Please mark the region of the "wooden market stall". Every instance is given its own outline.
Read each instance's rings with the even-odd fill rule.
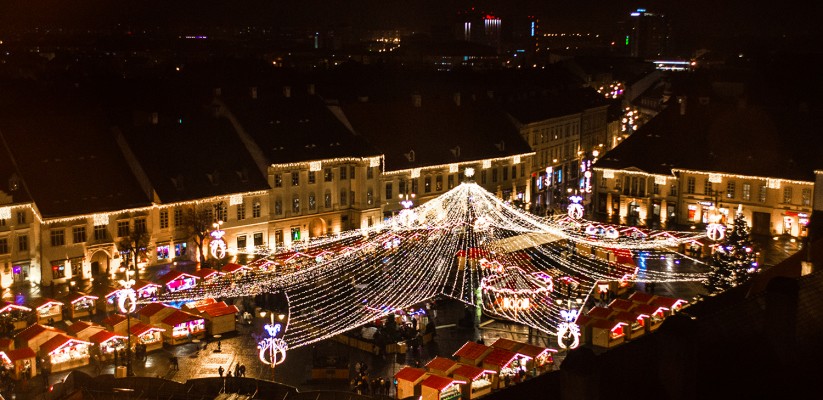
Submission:
[[[669,297],[660,296],[656,296],[651,302],[652,305],[659,307],[664,307],[668,309],[668,315],[670,316],[681,310],[684,306],[688,304],[687,300],[673,298]]]
[[[9,370],[11,378],[15,380],[29,379],[37,375],[37,370],[36,355],[35,351],[28,347],[24,347],[19,349],[11,350],[0,352],[0,359],[2,359],[3,366]]]
[[[624,328],[627,324],[626,323],[609,320],[593,318],[587,325],[591,330],[591,344],[599,347],[610,348],[619,345],[625,341],[625,337]]]
[[[148,324],[159,324],[161,320],[177,310],[176,308],[160,303],[151,303],[146,305],[137,311],[137,315],[141,322]]]
[[[196,313],[205,319],[208,332],[211,335],[221,334],[236,331],[236,316],[239,311],[237,307],[233,305],[228,305],[222,301],[214,304],[202,307],[198,307]]]
[[[205,323],[205,319],[199,316],[176,309],[156,325],[164,329],[163,334],[165,342],[174,345],[182,343],[187,343],[196,338],[201,339],[205,336],[206,330]]]
[[[525,371],[525,363],[529,358],[519,353],[497,348],[493,350],[483,358],[481,366],[485,369],[497,372],[491,384],[493,389],[498,389],[507,387],[507,383],[510,384],[517,380],[521,370]]]
[[[437,356],[427,363],[425,366],[428,371],[429,372],[436,375],[448,376],[456,369],[461,365],[456,361],[448,358],[442,357]]]
[[[656,331],[662,324],[667,315],[666,312],[668,309],[664,307],[660,307],[649,304],[640,304],[633,307],[631,311],[649,316],[647,317],[645,326],[647,333]]]
[[[189,289],[196,286],[200,277],[175,270],[168,273],[158,278],[158,281],[164,286],[167,291],[172,292]]]
[[[201,279],[201,282],[208,283],[220,278],[223,274],[222,272],[209,268],[202,268],[197,271],[193,273],[193,274]]]
[[[430,375],[420,383],[421,393],[421,400],[451,400],[458,399],[462,396],[461,389],[461,384],[466,382],[447,377],[438,375]]]
[[[15,337],[15,348],[20,348],[29,347],[36,352],[38,352],[41,345],[56,335],[65,333],[64,331],[47,325],[35,324],[19,332]]]
[[[57,321],[61,321],[63,318],[63,312],[64,303],[61,301],[48,298],[40,298],[33,301],[31,304],[35,311],[36,323],[47,324],[50,320]]]
[[[93,323],[89,321],[77,321],[70,324],[66,330],[68,334],[69,334],[82,340],[89,340],[90,337],[99,332],[104,330],[104,327]]]
[[[592,308],[585,314],[592,318],[607,319],[617,311],[609,307],[603,307],[597,306]]]
[[[626,299],[618,298],[612,301],[607,307],[617,312],[624,311],[628,311],[636,304],[631,301]]]
[[[461,386],[462,392],[462,397],[469,400],[491,393],[494,371],[470,365],[460,364],[459,367],[452,372],[452,376],[456,379],[466,383]]]
[[[5,301],[1,301],[0,304],[0,319],[4,324],[8,323],[12,326],[14,331],[25,329],[29,324],[29,320],[32,315],[33,310],[32,308]]]
[[[634,340],[642,336],[647,332],[645,327],[647,315],[629,311],[621,311],[612,315],[610,319],[614,321],[627,323],[624,330],[626,340]]]
[[[91,343],[99,349],[99,353],[104,360],[110,360],[114,358],[114,352],[126,348],[128,339],[129,338],[125,335],[118,334],[107,330],[100,330],[88,339]]]
[[[97,310],[102,312],[107,313],[113,312],[117,310],[118,295],[121,289],[109,286],[105,286],[95,291],[94,294],[99,297],[96,302]]]
[[[457,358],[460,363],[475,366],[479,366],[484,357],[490,353],[493,349],[491,347],[471,341],[467,342],[452,355]]]
[[[136,291],[136,295],[138,299],[147,300],[155,300],[158,294],[163,285],[140,279],[138,279],[132,287]]]
[[[95,303],[98,299],[98,296],[91,295],[77,291],[69,294],[63,298],[64,304],[66,304],[68,308],[68,319],[74,319],[87,316],[91,316],[95,314]]]
[[[86,365],[89,363],[89,347],[93,343],[70,337],[64,334],[57,334],[46,342],[42,344],[39,351],[39,355],[45,359],[50,368],[50,372],[58,372]]]
[[[394,375],[396,386],[396,399],[405,399],[409,397],[417,397],[421,396],[421,390],[420,383],[430,375],[422,369],[405,366]]]
[[[163,335],[164,329],[153,325],[141,323],[133,324],[132,323],[131,330],[132,335],[136,337],[136,342],[146,346],[146,351],[149,352],[163,348]]]
[[[115,333],[124,334],[126,333],[128,328],[129,323],[125,315],[119,314],[113,314],[102,321],[103,326],[108,330]],[[130,325],[133,326],[141,322],[138,318],[131,317]]]
[[[504,338],[498,337],[491,345],[492,348],[498,349],[502,349],[515,352],[523,345],[523,343]]]
[[[633,292],[628,298],[628,300],[636,304],[650,304],[652,300],[654,300],[656,296],[652,294],[644,292],[638,291]]]
[[[252,271],[252,268],[247,266],[233,263],[229,263],[221,268],[221,272],[226,275],[233,277],[242,276]]]
[[[526,368],[527,372],[531,372],[533,376],[535,376],[545,372],[553,370],[554,366],[554,359],[553,355],[558,352],[557,350],[530,344],[524,344],[516,350],[518,353],[529,357],[526,362]]]

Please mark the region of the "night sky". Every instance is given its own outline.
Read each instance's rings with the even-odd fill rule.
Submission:
[[[738,36],[821,35],[823,31],[815,19],[821,15],[821,6],[812,0],[791,0],[771,3],[747,0],[572,0],[492,0],[478,1],[456,0],[145,0],[0,0],[0,21],[8,30],[35,25],[56,24],[71,27],[111,26],[115,22],[135,25],[148,23],[170,26],[207,24],[288,26],[295,27],[337,24],[346,24],[368,28],[387,28],[402,27],[425,31],[432,27],[449,25],[457,10],[472,7],[491,11],[503,18],[516,15],[538,15],[545,31],[593,31],[608,32],[637,7],[663,11],[670,17],[673,29],[680,36]]]

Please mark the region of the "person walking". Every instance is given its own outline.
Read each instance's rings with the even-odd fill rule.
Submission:
[[[224,369],[221,364],[221,366],[218,369],[218,373],[221,378],[222,378],[225,370]]]

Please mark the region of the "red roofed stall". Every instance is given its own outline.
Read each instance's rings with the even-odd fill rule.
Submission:
[[[162,287],[163,286],[156,283],[140,279],[138,279],[132,288],[136,291],[136,296],[140,299],[155,299]]]
[[[95,303],[98,299],[98,296],[91,295],[77,291],[69,294],[63,298],[63,302],[67,305],[69,312],[69,319],[74,319],[87,316],[91,316],[95,314]]]
[[[523,344],[517,351],[518,353],[529,357],[526,362],[526,369],[532,371],[533,375],[536,375],[553,369],[554,362],[553,353],[557,353],[557,350],[529,344]]]
[[[105,313],[112,312],[116,311],[117,306],[118,296],[120,289],[109,286],[107,286],[97,290],[96,289],[95,294],[99,297],[97,300],[97,309]]]
[[[458,358],[458,362],[469,365],[479,366],[482,360],[494,349],[490,347],[471,341],[466,343],[452,355]]]
[[[219,278],[224,274],[219,271],[209,268],[202,268],[197,271],[193,274],[203,280],[201,281],[207,283]]]
[[[115,333],[126,334],[129,323],[124,315],[120,314],[113,314],[102,321],[103,326],[108,330]],[[140,323],[139,319],[132,317],[130,324],[133,326],[138,323]]]
[[[446,400],[459,399],[461,396],[460,386],[466,382],[443,376],[435,375],[430,375],[422,381],[420,385],[421,389],[421,400]]]
[[[421,390],[420,383],[430,375],[427,372],[421,369],[406,366],[395,374],[396,388],[396,397],[399,399],[404,399],[410,397],[416,397],[421,396]]]
[[[64,331],[50,326],[38,324],[34,324],[20,332],[15,336],[16,348],[31,347],[36,353],[42,344],[59,334],[65,333]]]
[[[625,341],[625,335],[624,328],[627,324],[624,322],[620,322],[602,319],[592,319],[590,323],[586,324],[591,328],[591,344],[599,347],[610,348],[619,345]]]
[[[132,323],[131,330],[132,335],[136,337],[136,342],[146,346],[146,352],[149,352],[163,348],[163,335],[164,329],[153,325],[141,323],[133,324]]]
[[[640,304],[633,307],[631,311],[649,316],[646,321],[645,325],[647,332],[653,332],[659,328],[666,317],[668,309],[664,307],[660,307],[649,304]]]
[[[525,364],[529,357],[515,352],[498,348],[489,353],[482,361],[482,368],[498,372],[492,383],[492,388],[497,389],[504,388],[516,380],[519,380],[520,370],[525,371],[526,366]]]
[[[205,319],[199,316],[182,311],[174,309],[175,310],[161,321],[159,322],[158,326],[164,329],[163,335],[166,342],[172,345],[188,342],[195,338],[200,339],[204,337],[206,332],[205,323]]]
[[[151,303],[146,305],[136,312],[141,322],[148,324],[159,324],[160,321],[178,309],[167,306],[161,303]]]
[[[647,315],[629,311],[620,311],[611,316],[610,320],[626,323],[626,329],[623,330],[626,335],[626,340],[634,340],[644,335],[646,331],[645,327]]]
[[[44,324],[49,322],[49,320],[60,321],[62,320],[62,312],[64,305],[64,302],[48,298],[40,298],[33,301],[31,304],[35,311],[36,323],[40,323]]]
[[[158,281],[163,284],[166,289],[171,292],[188,289],[196,286],[198,278],[200,277],[179,271],[170,271],[170,272],[158,278]]]
[[[491,392],[492,384],[494,377],[495,371],[487,370],[483,368],[459,363],[459,367],[452,372],[452,375],[455,379],[467,382],[461,386],[463,398],[471,400],[487,394]]]
[[[650,304],[659,307],[664,307],[668,309],[668,314],[673,315],[678,311],[680,311],[684,306],[688,304],[686,300],[667,297],[661,296],[657,296]]]
[[[95,335],[90,336],[88,340],[98,347],[103,358],[107,360],[113,359],[113,352],[126,348],[128,339],[126,335],[119,334],[105,330],[99,330]]]
[[[33,309],[32,308],[5,301],[1,301],[0,304],[0,318],[5,322],[11,323],[14,331],[24,329],[28,326],[29,322],[28,323],[29,318],[32,314]]]
[[[77,321],[70,324],[67,329],[67,333],[82,340],[87,340],[93,335],[100,331],[104,330],[104,327],[93,323],[89,321]]]
[[[438,375],[447,376],[460,366],[460,364],[453,360],[448,358],[438,356],[434,358],[426,364],[426,368],[430,373]]]
[[[11,378],[15,380],[29,379],[37,375],[36,360],[36,353],[28,347],[0,352],[0,360],[2,361],[2,365],[10,371]]]
[[[40,356],[45,358],[50,367],[50,372],[58,372],[86,365],[89,363],[89,347],[91,343],[62,334],[58,334],[41,345],[39,352]]]

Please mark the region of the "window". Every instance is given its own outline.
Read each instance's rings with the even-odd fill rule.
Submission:
[[[516,179],[517,175],[517,171],[516,166],[513,165],[511,169],[511,177],[512,179]]]
[[[522,179],[525,175],[525,164],[520,163],[520,176]]]
[[[161,244],[163,245],[158,244],[156,248],[156,256],[158,261],[163,260],[167,260],[169,257],[169,251],[170,249],[168,244]]]
[[[282,187],[282,174],[278,173],[274,175],[274,186],[278,188],[281,187]]]
[[[411,191],[414,195],[415,194],[418,192],[418,182],[419,180],[417,178],[413,178],[411,182]]]
[[[169,226],[169,217],[168,210],[160,210],[159,215],[159,224],[161,229],[167,229]]]
[[[253,204],[253,213],[252,217],[255,218],[259,218],[261,215],[261,204],[259,200],[255,200]]]
[[[292,241],[299,241],[301,238],[301,232],[299,227],[292,227],[291,230],[291,237]]]
[[[313,193],[309,193],[308,202],[309,208],[310,210],[314,210],[316,207],[316,203],[315,194],[312,192]]]
[[[504,167],[502,169],[502,181],[504,181],[508,180],[508,168]]]
[[[6,226],[6,219],[0,219],[0,227],[5,226]]]
[[[729,181],[728,183],[727,181],[726,193],[726,197],[732,199],[735,197],[736,183],[735,181]]]
[[[374,167],[367,167],[367,179],[373,179],[374,172],[373,174]]]
[[[255,247],[262,246],[263,244],[263,234],[262,232],[258,232],[253,234],[253,243]]]
[[[687,180],[687,188],[686,193],[689,194],[694,194],[695,192],[695,178],[693,177],[688,177]]]
[[[742,187],[742,199],[748,201],[751,199],[751,184],[747,183],[744,183]]]
[[[17,214],[17,224],[25,224],[26,222],[26,215],[25,211],[18,211]]]
[[[95,242],[96,241],[100,241],[108,239],[107,238],[107,226],[105,225],[96,225],[95,224],[93,233]]]
[[[6,238],[0,238],[0,254],[8,254],[9,252],[8,239]]]
[[[147,228],[146,219],[144,218],[136,218],[134,221],[134,229],[136,233],[141,234],[145,233],[147,232]]]
[[[670,187],[669,196],[677,196],[678,191],[678,187],[677,184],[672,184]]]
[[[393,186],[392,183],[386,183],[385,188],[385,199],[387,200],[392,199],[393,195],[392,190]]]
[[[402,180],[399,183],[399,187],[398,191],[400,195],[408,193],[407,192],[406,185],[406,181]],[[391,198],[387,196],[387,199]]]
[[[324,196],[324,207],[327,208],[331,208],[332,206],[332,201],[330,192],[327,191]]]
[[[811,200],[812,190],[809,188],[803,188],[801,193],[802,195],[802,205],[807,206],[811,205]]]
[[[129,221],[118,221],[117,224],[117,233],[118,237],[124,237],[129,235],[130,227]]]
[[[283,244],[283,232],[282,230],[279,230],[275,231],[275,240],[277,245],[282,246]]]
[[[653,186],[653,193],[654,195],[658,195],[660,194],[659,185],[660,184],[654,183]]]
[[[308,182],[309,184],[313,184],[316,183],[315,172],[316,171],[309,171],[308,176]]]
[[[275,200],[275,215],[281,215],[282,213],[282,202],[279,198]]]
[[[704,194],[707,195],[711,195],[713,192],[712,188],[712,184],[708,178],[706,178],[704,182]]]
[[[236,212],[236,217],[238,221],[246,219],[245,218],[246,213],[245,209],[245,205],[246,204],[242,203],[237,205]]]
[[[187,243],[177,243],[174,245],[175,251],[175,257],[182,257],[186,256],[187,252]]]
[[[438,191],[438,192],[443,190],[443,179],[442,175],[438,175],[436,178],[435,183],[435,190]]]
[[[343,180],[347,179],[347,168],[346,166],[342,166],[341,168],[340,166],[340,179]]]
[[[499,169],[495,168],[493,169],[492,170],[492,183],[496,183],[498,180],[498,170]]]
[[[450,175],[452,174],[448,175],[447,181],[448,189],[451,190],[454,186],[454,175]]]
[[[63,228],[51,229],[50,233],[51,245],[52,247],[61,246],[65,244],[65,232]]]
[[[791,203],[792,199],[792,187],[784,187],[783,192],[783,203]]]
[[[227,207],[225,203],[222,202],[215,205],[215,210],[216,216],[218,221],[227,221]]]
[[[174,211],[173,217],[175,226],[178,227],[182,225],[183,223],[183,209],[181,208],[175,208]]]
[[[53,273],[52,277],[53,279],[57,279],[64,278],[66,275],[65,267],[62,263],[60,264],[52,265],[52,273]]]
[[[426,176],[424,179],[424,189],[425,193],[430,193],[431,191],[431,178],[430,176]]]
[[[349,172],[350,179],[355,179],[355,167],[350,165]]]
[[[299,172],[292,172],[291,174],[291,178],[292,186],[298,186],[299,184]]]
[[[326,168],[324,171],[324,181],[327,182],[331,182],[333,179],[333,173],[331,168]]]
[[[344,206],[348,204],[347,195],[347,191],[344,190],[340,192],[340,206]]]
[[[72,228],[73,238],[73,243],[82,243],[86,242],[86,229],[83,225],[79,227],[74,227]]]
[[[373,192],[371,188],[370,187],[367,191],[367,203],[368,205],[372,205],[373,203]]]
[[[236,241],[238,251],[241,251],[247,247],[247,236],[245,235],[241,235],[237,236]]]
[[[759,188],[759,202],[764,203],[766,202],[767,192],[767,185],[765,184],[761,184]]]

